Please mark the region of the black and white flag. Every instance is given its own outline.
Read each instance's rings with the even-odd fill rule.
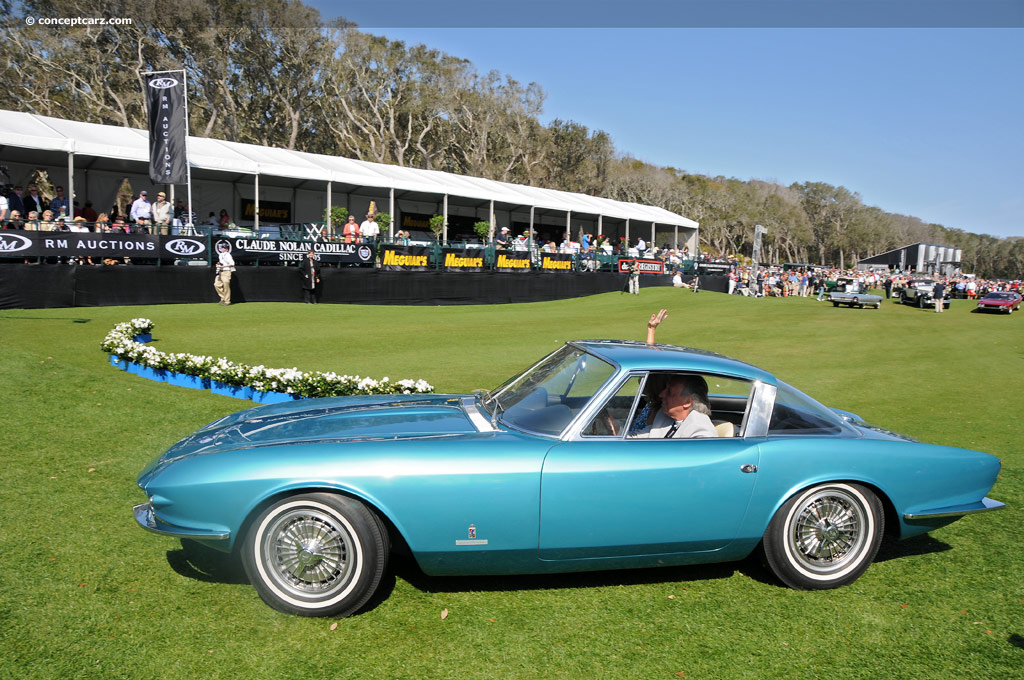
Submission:
[[[184,71],[147,74],[145,90],[149,116],[150,178],[155,184],[186,184],[187,178],[186,138],[187,133],[184,82]]]

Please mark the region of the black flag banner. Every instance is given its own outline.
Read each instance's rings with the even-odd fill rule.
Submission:
[[[155,184],[183,184],[187,182],[185,85],[183,70],[148,74],[146,82],[146,98],[149,116],[150,178]]]

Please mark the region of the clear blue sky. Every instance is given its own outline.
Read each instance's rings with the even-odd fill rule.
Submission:
[[[547,93],[542,122],[560,118],[609,132],[618,151],[651,163],[703,174],[780,182],[823,181],[858,192],[865,204],[972,232],[1024,237],[1024,29],[664,28],[401,28],[363,29],[409,43],[421,43],[473,62],[479,71],[497,70],[522,82],[538,82]],[[338,13],[329,2],[313,2],[327,18]]]

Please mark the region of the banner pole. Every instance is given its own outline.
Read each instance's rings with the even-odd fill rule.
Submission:
[[[195,230],[192,218],[194,212],[192,201],[191,166],[188,153],[189,143],[189,126],[188,103],[187,80],[187,72],[182,68],[182,72],[184,91],[185,135],[185,162],[186,168],[187,190],[186,224],[188,228],[186,233],[194,234]]]

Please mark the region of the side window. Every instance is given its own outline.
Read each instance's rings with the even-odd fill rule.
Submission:
[[[643,381],[643,376],[629,378],[608,401],[591,422],[583,429],[582,436],[622,436]]]
[[[833,435],[842,433],[844,429],[841,418],[836,414],[792,387],[779,381],[775,403],[769,425],[768,435]]]

